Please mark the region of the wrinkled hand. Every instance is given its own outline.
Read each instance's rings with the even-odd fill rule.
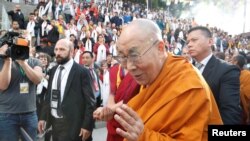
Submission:
[[[79,136],[83,137],[82,138],[82,141],[84,141],[89,138],[89,137],[91,134],[88,130],[81,128]]]
[[[93,113],[93,115],[94,119],[99,120],[105,121],[109,120],[113,118],[115,113],[115,109],[119,107],[123,104],[123,101],[121,101],[111,106],[100,107],[96,109]]]
[[[111,108],[107,107],[98,107],[93,113],[93,115],[94,119],[99,120],[106,121],[112,119],[114,115],[114,112]]]
[[[144,129],[144,125],[143,122],[134,110],[127,106],[128,105],[123,104],[122,106],[116,109],[116,113],[114,117],[117,122],[125,129],[117,128],[116,130],[117,134],[118,134],[125,138],[129,141],[137,141],[142,133]]]

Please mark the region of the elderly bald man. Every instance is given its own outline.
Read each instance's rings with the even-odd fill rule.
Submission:
[[[121,124],[123,128],[117,128],[115,131],[129,141],[142,141],[165,140],[177,140],[194,141],[207,140],[207,132],[208,124],[223,124],[216,104],[213,96],[207,84],[203,78],[193,66],[187,60],[182,57],[178,57],[166,52],[164,43],[161,35],[161,31],[155,23],[146,19],[138,19],[127,25],[123,30],[117,42],[118,58],[119,62],[125,67],[137,82],[143,86],[142,90],[126,104],[121,105],[119,108],[116,108],[114,118]]]

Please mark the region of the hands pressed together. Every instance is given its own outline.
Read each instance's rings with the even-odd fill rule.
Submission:
[[[114,115],[114,112],[111,108],[107,107],[99,107],[94,111],[93,115],[94,119],[101,121],[106,121],[112,119]]]
[[[108,107],[99,107],[93,114],[94,118],[98,120],[106,120],[104,121],[114,118],[123,128],[124,129],[118,128],[116,130],[117,134],[118,134],[125,138],[126,140],[131,141],[137,141],[142,133],[144,129],[144,124],[140,117],[137,114],[133,109],[129,107],[125,104],[121,104],[112,109]]]
[[[116,129],[117,134],[121,135],[123,137],[128,141],[137,141],[142,133],[144,129],[144,124],[140,117],[137,114],[133,109],[124,104],[123,105],[119,107],[116,109],[116,113],[114,117],[117,122],[123,127],[123,129],[119,128]]]
[[[111,119],[113,118],[115,113],[115,109],[123,104],[123,102],[121,101],[111,106],[98,107],[93,113],[93,115],[94,119],[102,121],[106,121]]]

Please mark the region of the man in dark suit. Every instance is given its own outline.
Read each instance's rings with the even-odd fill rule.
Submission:
[[[96,98],[96,107],[100,107],[102,103],[101,93],[100,76],[100,67],[96,64],[95,64],[94,60],[94,56],[92,52],[88,51],[84,51],[82,54],[82,58],[83,66],[89,70],[91,75],[92,85],[92,89],[93,87],[94,94]]]
[[[92,114],[95,108],[95,98],[92,90],[89,71],[78,64],[72,60],[74,48],[73,45],[69,40],[65,39],[60,39],[57,43],[55,47],[55,55],[58,65],[52,68],[48,87],[48,91],[47,95],[45,99],[45,103],[42,108],[42,111],[38,125],[38,129],[40,133],[43,133],[45,128],[50,126],[45,126],[45,120],[48,125],[52,125],[52,133],[53,141],[82,141],[80,140],[90,141],[92,140],[91,133],[93,129],[94,125],[94,120]]]
[[[19,25],[20,29],[25,29],[24,15],[23,14],[21,11],[20,5],[15,5],[15,9],[10,11],[8,11],[8,15],[11,16],[12,20],[13,21],[17,21]]]
[[[218,106],[222,119],[224,124],[241,124],[242,115],[242,110],[240,104],[240,80],[239,82],[240,71],[237,67],[217,58],[212,54],[212,50],[211,46],[213,45],[213,41],[212,34],[208,28],[200,26],[192,28],[188,31],[187,45],[189,49],[189,53],[195,61],[195,65],[199,70],[209,85],[212,91]]]

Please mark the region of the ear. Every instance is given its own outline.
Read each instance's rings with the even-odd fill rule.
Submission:
[[[166,50],[165,47],[165,43],[162,41],[160,41],[157,45],[158,50],[157,48],[158,52],[159,59],[160,58],[164,58],[164,55],[166,51],[164,50]]]
[[[214,42],[213,38],[209,38],[209,42],[208,40],[209,44],[209,46],[211,46],[215,43]]]
[[[158,46],[158,51],[162,53],[166,52],[165,51],[165,43],[162,41],[159,42],[157,48]]]

